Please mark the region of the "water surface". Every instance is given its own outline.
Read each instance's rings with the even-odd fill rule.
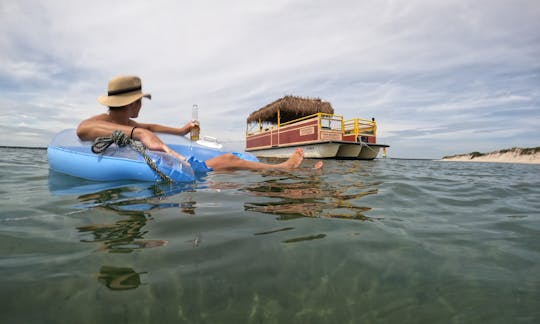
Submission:
[[[323,171],[211,173],[196,183],[172,185],[130,182],[102,183],[86,181],[49,171],[44,150],[2,148],[0,159],[0,312],[4,323],[399,323],[537,323],[540,318],[540,165],[446,162],[422,160],[326,161]]]

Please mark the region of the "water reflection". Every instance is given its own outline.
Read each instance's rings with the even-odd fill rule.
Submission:
[[[282,228],[274,230],[267,231],[263,232],[256,233],[253,235],[264,235],[271,234],[279,232],[286,231],[294,229],[294,227],[284,227],[286,228]]]
[[[141,283],[140,275],[147,272],[137,272],[132,269],[128,267],[124,267],[102,266],[98,275],[98,281],[103,284],[108,288],[112,290],[125,290],[134,289],[138,287]]]
[[[162,203],[160,200],[165,197],[174,195],[182,192],[194,190],[194,183],[161,183],[149,182],[117,181],[97,182],[78,178],[63,174],[50,170],[48,180],[49,188],[50,192],[58,196],[67,195],[77,195],[80,204],[74,207],[81,209],[86,209],[95,207],[104,206],[117,210],[131,210],[148,211],[153,209],[170,208],[179,207],[191,213],[193,212],[193,202],[173,203]]]
[[[49,174],[49,190],[56,195],[77,195],[78,205],[73,207],[84,210],[97,210],[112,211],[116,221],[104,223],[94,223],[97,217],[92,217],[92,224],[77,227],[78,231],[84,235],[82,242],[101,243],[99,250],[114,253],[130,253],[137,250],[162,246],[167,244],[167,240],[151,239],[145,239],[148,233],[144,228],[148,221],[152,219],[150,212],[155,209],[179,208],[181,212],[193,215],[195,211],[196,205],[189,195],[182,196],[183,201],[177,202],[163,202],[164,198],[186,191],[193,191],[193,184],[187,183],[176,183],[172,184],[160,183],[120,181],[112,182],[95,182],[72,177],[55,172],[51,170]]]
[[[269,200],[249,202],[244,205],[246,210],[278,215],[278,220],[288,220],[303,217],[321,217],[351,219],[367,221],[373,220],[364,213],[372,209],[371,207],[359,205],[359,199],[365,196],[379,193],[376,187],[381,183],[359,183],[351,184],[346,187],[337,187],[321,181],[319,177],[290,177],[284,178],[272,179],[246,187],[240,190],[247,191],[258,198],[269,198]]]
[[[149,221],[153,221],[151,211],[169,208],[177,208],[182,214],[195,215],[196,203],[190,195],[178,196],[182,201],[169,202],[171,197],[180,193],[194,191],[194,183],[158,183],[125,181],[107,182],[95,182],[77,178],[58,173],[51,170],[49,174],[49,191],[58,196],[64,195],[75,196],[78,204],[73,207],[85,213],[89,211],[87,219],[91,223],[76,227],[81,236],[80,242],[99,244],[98,251],[124,254],[151,248],[160,247],[168,244],[168,240],[156,239],[149,239],[149,234],[145,227]],[[128,267],[117,267],[105,265],[100,268],[97,281],[112,290],[129,290],[138,288],[141,284],[140,276],[147,272],[138,272]],[[199,232],[190,243],[195,247],[201,246],[202,236]],[[108,221],[103,221],[103,216],[107,217]]]
[[[122,218],[112,223],[98,223],[77,227],[79,232],[92,234],[92,238],[83,239],[82,242],[98,242],[102,244],[101,250],[116,253],[128,253],[145,248],[152,248],[166,245],[168,241],[144,239],[147,232],[143,228],[152,217],[150,212],[155,209],[177,208],[184,214],[195,215],[196,204],[190,195],[183,195],[181,202],[162,202],[164,198],[192,188],[188,186],[171,184],[147,184],[142,187],[128,186],[100,191],[82,195],[78,197],[83,206],[92,206],[92,209],[100,209],[114,211],[114,215]]]
[[[327,236],[325,235],[327,234],[319,234],[317,235],[312,235],[300,237],[284,240],[283,243],[295,243],[304,241],[308,241],[312,240],[321,239]]]
[[[186,243],[190,243],[194,248],[197,247],[199,247],[202,243],[202,234],[200,233],[198,233],[195,237],[194,239],[186,241]]]
[[[113,253],[129,253],[144,248],[151,248],[166,245],[168,241],[162,240],[154,240],[144,239],[144,235],[147,233],[143,228],[150,217],[150,215],[146,213],[135,211],[129,212],[120,212],[119,215],[126,217],[113,223],[103,224],[94,224],[77,227],[79,233],[89,233],[93,238],[81,239],[81,242],[101,243],[101,250],[107,251]]]

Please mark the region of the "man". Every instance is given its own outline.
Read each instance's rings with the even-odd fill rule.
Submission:
[[[193,120],[180,128],[169,127],[157,124],[145,124],[136,122],[131,118],[137,118],[142,105],[142,97],[151,99],[151,94],[143,94],[140,77],[133,76],[119,76],[110,80],[108,84],[108,95],[97,98],[100,103],[110,108],[108,112],[88,118],[80,123],[77,129],[77,135],[82,140],[94,140],[98,137],[109,136],[116,130],[120,130],[133,139],[140,141],[150,150],[162,151],[173,155],[182,161],[187,159],[170,148],[154,133],[159,132],[182,136],[189,133],[191,129],[198,126]],[[298,168],[303,160],[303,150],[298,148],[286,161],[278,164],[269,164],[243,160],[232,154],[228,153],[205,161],[209,170],[223,171],[228,170],[253,170],[276,169],[291,169]],[[323,162],[319,161],[314,168],[321,168]]]

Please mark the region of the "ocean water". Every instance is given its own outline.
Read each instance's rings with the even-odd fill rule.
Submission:
[[[50,172],[45,150],[0,148],[0,318],[2,323],[540,323],[540,165],[446,162],[424,160],[326,161],[323,171],[305,169],[286,172],[251,172],[211,173],[196,183],[171,185],[130,182],[102,183],[86,181]]]

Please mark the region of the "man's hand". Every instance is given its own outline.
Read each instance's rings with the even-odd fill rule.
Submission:
[[[168,147],[159,137],[152,132],[148,130],[141,128],[136,128],[133,133],[133,138],[138,140],[142,142],[145,146],[147,148],[151,150],[160,151],[170,154],[182,161],[186,161],[187,159],[173,150]]]

